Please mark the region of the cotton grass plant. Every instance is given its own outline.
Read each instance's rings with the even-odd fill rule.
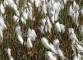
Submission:
[[[0,48],[0,60],[82,60],[83,58],[83,23],[83,5],[82,0],[0,0]]]

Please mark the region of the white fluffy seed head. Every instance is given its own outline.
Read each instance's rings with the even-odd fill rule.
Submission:
[[[45,15],[47,12],[47,8],[45,3],[43,3],[42,10],[42,11]]]
[[[55,49],[53,44],[50,43],[50,49],[53,53],[57,54],[57,50]]]
[[[17,37],[18,39],[21,44],[23,45],[23,41],[22,34],[20,28],[21,28],[18,24],[18,27],[17,25],[15,31],[17,35]]]
[[[17,35],[21,35],[22,37],[21,28],[19,24],[18,27],[17,25],[15,31]]]
[[[22,16],[23,14],[23,18],[28,19],[28,13],[24,11],[23,10]]]
[[[72,4],[69,8],[69,15],[72,16],[73,16],[74,11],[72,7]]]
[[[49,32],[50,34],[51,32],[52,25],[49,19],[48,17],[47,20],[47,28]]]
[[[65,60],[66,59],[62,51],[59,49],[58,52],[58,54],[62,60]]]
[[[47,39],[44,37],[42,37],[41,41],[45,48],[49,49],[50,47],[50,46]]]
[[[15,10],[17,10],[17,6],[14,2],[13,0],[4,0],[5,7],[7,5],[11,7]]]
[[[83,52],[83,47],[81,45],[77,44],[75,46],[78,52]]]
[[[44,26],[42,25],[41,24],[40,29],[41,33],[45,34],[44,33]]]
[[[53,42],[53,43],[55,50],[59,50],[59,40],[57,39],[56,38]]]
[[[16,0],[16,4],[19,5],[19,1],[21,0]]]
[[[21,20],[23,24],[26,24],[26,19],[22,17],[21,16]]]
[[[23,40],[22,36],[18,35],[17,36],[17,37],[20,43],[23,45]]]
[[[20,17],[20,14],[18,10],[15,10],[16,15],[19,17]]]
[[[19,22],[19,18],[15,15],[13,17],[14,22]]]
[[[0,17],[0,25],[2,28],[3,30],[4,28],[7,29],[7,26],[6,26],[2,17]]]
[[[33,46],[33,45],[30,38],[27,38],[27,48],[32,48]]]
[[[0,42],[3,42],[3,32],[1,26],[0,27]]]
[[[55,25],[55,30],[59,31],[60,33],[61,31],[60,23],[58,21]]]
[[[79,27],[81,28],[79,29],[80,31],[80,33],[83,37],[83,25]]]
[[[9,47],[7,50],[7,55],[8,53],[9,60],[14,60],[12,56],[11,55],[11,49]]]
[[[46,54],[46,56],[47,60],[57,60],[57,57],[55,56],[54,55],[51,51],[47,51]]]
[[[46,21],[46,18],[43,18],[42,21],[42,25],[45,25]]]
[[[39,7],[41,2],[39,1],[41,0],[34,0],[34,2],[37,9]]]
[[[79,6],[74,0],[73,5],[73,10],[78,11],[79,10]]]
[[[11,56],[10,58],[9,56],[9,60],[13,60],[15,59]]]
[[[32,4],[33,3],[34,5],[34,0],[30,0]]]
[[[78,40],[74,32],[74,29],[73,28],[69,28],[69,38],[72,40],[78,41]]]
[[[81,12],[83,16],[83,7],[82,5]]]
[[[32,29],[29,28],[28,30],[27,37],[28,37],[33,41],[35,41],[36,37],[37,37],[36,32]]]
[[[62,34],[63,33],[65,32],[65,26],[62,24],[60,24]]]
[[[74,29],[73,28],[69,28],[69,30],[68,28],[69,34],[74,34]]]
[[[11,57],[11,49],[9,48],[8,47],[7,52],[9,57]]]
[[[3,15],[5,12],[5,10],[3,4],[1,2],[0,7],[0,11]]]
[[[73,60],[79,60],[77,56],[75,56],[74,55]]]

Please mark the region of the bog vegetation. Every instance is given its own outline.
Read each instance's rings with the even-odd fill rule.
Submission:
[[[0,60],[83,60],[83,25],[83,0],[0,0]]]

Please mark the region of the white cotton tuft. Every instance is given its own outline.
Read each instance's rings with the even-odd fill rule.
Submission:
[[[27,38],[27,48],[32,48],[33,46],[31,41],[30,38]]]
[[[74,29],[72,28],[67,29],[69,30],[69,35],[72,34],[74,34]]]
[[[20,14],[18,10],[15,10],[16,15],[19,17],[20,17]]]
[[[75,34],[72,34],[68,37],[72,40],[74,40],[78,41],[78,40]]]
[[[19,5],[19,1],[21,0],[16,0],[16,4]]]
[[[9,57],[11,57],[11,49],[9,48],[8,47],[7,52]]]
[[[65,31],[65,26],[64,25],[59,23],[58,21],[55,25],[55,31],[56,29],[59,33],[60,32],[64,33]]]
[[[52,23],[54,23],[55,22],[54,15],[51,17]]]
[[[2,28],[3,30],[4,28],[7,29],[7,27],[4,22],[3,18],[0,17],[0,25]]]
[[[5,7],[7,5],[11,7],[15,10],[17,10],[17,6],[14,2],[13,0],[4,0]]]
[[[75,23],[78,28],[79,25],[79,19],[78,21],[79,13],[79,6],[80,5],[76,4],[75,0],[73,3],[73,7],[72,4],[69,9],[69,14],[72,18],[73,22]]]
[[[60,9],[61,9],[60,4],[59,2],[55,2],[54,1],[53,6],[52,8],[54,12],[59,13]]]
[[[9,60],[13,60],[15,59],[11,56],[10,58],[9,56]]]
[[[17,6],[18,5],[14,4],[13,5],[14,10],[17,10]]]
[[[3,4],[1,2],[0,7],[0,11],[3,15],[5,12],[5,10]]]
[[[17,36],[17,37],[20,43],[23,45],[23,40],[22,36],[18,35]]]
[[[27,8],[27,11],[32,11],[33,9],[32,10],[32,5],[29,1],[28,4],[29,8]]]
[[[30,15],[28,17],[31,21],[33,19],[32,15],[32,11],[31,10],[27,13]]]
[[[47,39],[44,37],[42,37],[41,41],[45,48],[49,49],[50,47],[50,46]]]
[[[83,52],[83,47],[81,45],[77,44],[75,45],[78,52]]]
[[[40,5],[40,0],[36,0],[34,1],[35,3],[36,8],[38,8]]]
[[[48,17],[47,19],[47,25],[49,33],[51,33],[52,24],[51,23]]]
[[[64,4],[68,3],[67,2],[67,0],[64,0]]]
[[[44,26],[46,22],[46,18],[43,18],[42,21],[41,21],[43,26]]]
[[[46,53],[47,60],[57,60],[57,57],[55,56],[54,55],[52,52],[48,51]]]
[[[69,28],[69,37],[71,40],[75,40],[78,41],[78,40],[74,32],[74,29],[73,28]]]
[[[50,11],[50,16],[52,16],[56,13],[54,11]]]
[[[76,12],[77,11],[79,10],[79,6],[74,0],[73,4],[73,8]]]
[[[74,53],[75,56],[76,54],[76,46],[75,48],[76,41],[74,40],[72,40],[72,49]]]
[[[80,27],[80,33],[83,37],[83,25],[81,26]]]
[[[83,7],[82,5],[81,12],[83,16]]]
[[[14,60],[12,56],[11,55],[11,49],[9,47],[7,50],[8,57],[9,55],[9,60]]]
[[[3,42],[3,32],[1,26],[0,27],[0,42]]]
[[[77,56],[74,56],[73,60],[79,60]]]
[[[13,0],[8,0],[9,6],[10,6],[15,10],[17,10],[17,6],[14,2]]]
[[[24,11],[23,10],[22,16],[23,14],[23,18],[28,19],[28,13]]]
[[[63,54],[63,53],[59,47],[59,40],[57,39],[56,38],[53,42],[54,47],[56,51],[56,54],[58,54],[62,60],[66,59],[64,55]]]
[[[26,24],[26,19],[22,17],[21,16],[21,20],[23,24]]]
[[[57,21],[58,19],[59,18],[57,13],[55,14],[54,15],[54,20]]]
[[[73,16],[74,10],[73,12],[72,4],[69,8],[69,15],[72,16]]]
[[[41,25],[40,28],[41,33],[45,34],[44,33],[44,26]]]
[[[45,26],[45,32],[49,31],[48,30],[48,26],[46,24]]]
[[[79,60],[81,60],[83,57],[79,52],[78,55],[77,55]]]
[[[15,15],[13,17],[14,22],[19,22],[19,18]]]
[[[60,33],[61,31],[60,23],[58,21],[55,25],[55,30],[59,31]]]
[[[63,54],[63,53],[59,48],[58,53],[58,54],[62,60],[65,60],[66,58]]]
[[[17,25],[15,30],[17,35],[22,35],[20,28],[21,30],[21,28],[19,24],[18,27]]]
[[[45,2],[43,2],[42,11],[45,15],[47,12],[47,8]]]
[[[17,37],[20,43],[23,45],[23,41],[22,34],[20,28],[22,28],[18,25],[19,26],[16,26],[15,32],[16,30]]]
[[[50,49],[53,53],[57,54],[57,50],[55,49],[53,44],[50,43]]]
[[[34,5],[34,0],[30,0],[32,4],[33,3]]]
[[[65,26],[62,24],[60,24],[61,30],[63,34],[65,31]]]
[[[5,8],[7,4],[8,6],[8,1],[6,0],[4,0],[4,4]]]
[[[53,42],[53,43],[55,50],[58,50],[59,48],[59,40],[57,39],[56,38]]]
[[[75,13],[74,14],[73,20],[77,27],[79,26],[79,20],[78,19],[79,15],[79,11],[78,11]]]
[[[50,34],[51,32],[52,25],[48,17],[43,19],[42,20],[42,26],[41,26],[45,31],[46,33],[48,31]]]
[[[28,37],[33,41],[35,41],[36,37],[37,37],[36,32],[32,29],[29,28],[28,30],[27,37]]]

